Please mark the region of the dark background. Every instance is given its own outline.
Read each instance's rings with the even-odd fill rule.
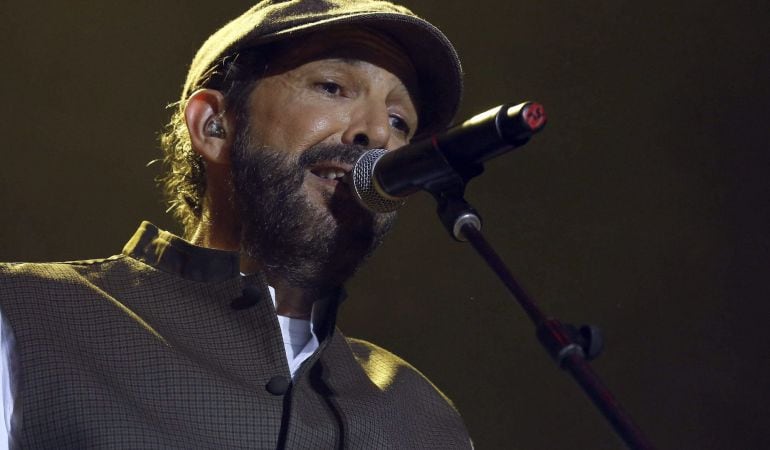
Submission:
[[[486,234],[544,310],[566,321],[595,323],[604,329],[608,346],[594,367],[645,431],[661,448],[750,449],[770,447],[770,360],[768,323],[770,284],[770,158],[767,120],[770,115],[770,1],[637,2],[601,0],[540,2],[413,0],[405,3],[437,25],[455,42],[466,69],[466,93],[460,119],[498,104],[533,99],[545,104],[551,120],[546,130],[525,148],[490,162],[485,175],[471,184],[467,198],[484,214]],[[157,133],[169,115],[164,105],[176,100],[193,52],[213,30],[251,5],[245,1],[55,1],[15,2],[0,0],[0,81],[0,140],[2,144],[0,260],[33,261],[91,258],[116,254],[143,218],[177,232],[153,184],[158,168],[144,166],[158,156]],[[457,404],[479,449],[612,449],[621,445],[574,383],[553,365],[534,339],[531,325],[467,245],[451,242],[434,217],[432,199],[417,195],[404,211],[392,238],[349,285],[350,297],[342,312],[341,327],[350,335],[369,339],[399,354],[419,368]]]

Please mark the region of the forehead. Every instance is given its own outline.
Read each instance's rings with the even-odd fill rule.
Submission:
[[[273,44],[269,51],[267,74],[274,74],[292,69],[312,61],[327,59],[341,59],[349,62],[364,61],[384,69],[398,77],[417,104],[419,98],[417,73],[411,61],[399,44],[387,35],[371,29],[356,27],[344,27],[335,29],[320,31],[300,36]]]

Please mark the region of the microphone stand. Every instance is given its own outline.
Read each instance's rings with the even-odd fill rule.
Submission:
[[[559,366],[571,375],[608,421],[619,436],[631,449],[654,449],[653,445],[648,441],[586,362],[599,355],[602,345],[602,335],[596,327],[584,326],[579,329],[544,314],[515,279],[511,272],[480,231],[481,221],[478,214],[464,199],[465,183],[484,172],[483,162],[527,143],[533,134],[541,130],[546,122],[545,111],[539,103],[527,102],[515,106],[505,104],[478,115],[442,133],[415,144],[407,150],[393,152],[390,157],[384,156],[385,150],[372,150],[359,159],[353,172],[353,184],[356,195],[364,206],[376,212],[391,211],[400,206],[400,199],[418,190],[424,190],[432,194],[438,203],[437,212],[442,223],[453,238],[461,242],[468,241],[508,289],[534,323],[538,339]],[[384,169],[374,171],[380,157],[387,158]]]
[[[559,366],[571,375],[630,449],[655,449],[620,405],[589,365],[587,360],[593,359],[600,353],[602,345],[601,334],[597,328],[585,325],[579,329],[569,324],[562,324],[559,320],[545,315],[517,281],[507,266],[481,233],[481,221],[477,212],[464,199],[465,182],[483,171],[481,164],[466,167],[463,174],[455,172],[422,187],[434,196],[438,204],[437,212],[442,223],[453,238],[462,242],[467,240],[508,289],[535,325],[537,338]]]

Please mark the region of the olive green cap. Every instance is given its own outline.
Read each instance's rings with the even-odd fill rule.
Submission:
[[[406,8],[385,1],[371,0],[264,0],[255,5],[239,17],[225,25],[206,40],[193,59],[182,93],[183,103],[204,82],[207,75],[219,62],[222,58],[243,49],[294,37],[306,33],[342,26],[358,25],[384,33],[396,41],[411,60],[417,72],[420,94],[420,123],[416,135],[422,135],[442,129],[449,125],[457,111],[462,93],[462,68],[457,54],[451,43],[441,31]]]

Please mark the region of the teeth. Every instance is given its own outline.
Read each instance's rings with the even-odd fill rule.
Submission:
[[[343,178],[345,174],[345,172],[337,169],[329,168],[327,169],[320,169],[316,174],[320,177],[332,180]]]

